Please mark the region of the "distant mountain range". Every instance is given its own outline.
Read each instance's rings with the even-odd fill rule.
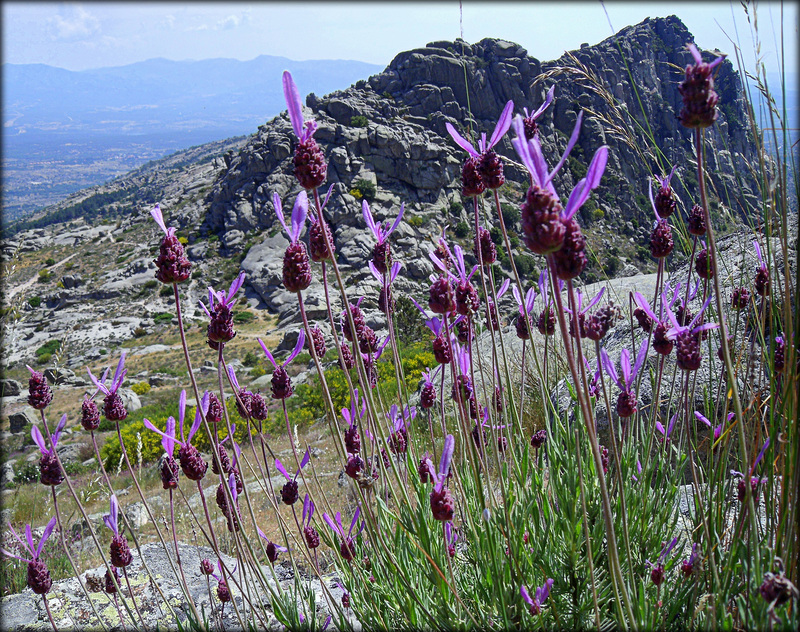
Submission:
[[[72,192],[126,172],[147,161],[193,145],[254,132],[261,125],[285,108],[280,79],[283,70],[290,70],[303,91],[322,95],[344,88],[383,69],[378,65],[342,60],[294,61],[282,57],[260,56],[252,60],[216,59],[180,62],[157,58],[125,66],[75,71],[39,64],[2,64],[3,156],[3,196],[4,222],[49,204]]]

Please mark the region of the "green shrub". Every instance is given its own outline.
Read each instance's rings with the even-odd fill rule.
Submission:
[[[253,321],[256,317],[254,313],[249,311],[241,311],[233,313],[233,322],[237,324],[245,324]]]
[[[453,231],[456,236],[460,238],[464,238],[469,234],[470,230],[470,225],[465,221],[460,221],[454,226]]]
[[[56,339],[52,339],[40,347],[34,353],[39,357],[46,354],[49,355],[59,350],[61,346],[60,340]]]
[[[52,276],[51,271],[47,269],[39,270],[37,282],[41,283],[45,283],[51,280]]]
[[[350,123],[352,127],[363,128],[368,127],[368,120],[366,116],[362,115],[353,115],[351,119]]]
[[[605,214],[603,210],[599,208],[597,208],[592,211],[592,218],[594,221],[598,221],[604,218]]]
[[[163,312],[157,314],[153,317],[155,324],[169,324],[173,318],[173,314],[167,312]]]
[[[519,207],[515,205],[507,203],[501,203],[501,210],[504,222],[507,228],[514,225],[520,220],[521,214]]]
[[[463,209],[463,204],[453,199],[450,203],[448,210],[452,215],[456,215],[460,214]]]
[[[255,365],[251,371],[251,378],[255,379],[264,375],[267,373],[264,367],[260,365]]]
[[[354,191],[359,194],[354,197],[366,199],[368,201],[372,201],[377,193],[377,186],[372,182],[365,179],[357,179],[353,184],[350,192],[352,195]]]
[[[30,306],[35,308],[40,306],[41,302],[41,297],[38,296],[34,296],[30,298],[27,301]]]
[[[160,289],[159,293],[159,297],[166,297],[173,296],[174,293],[173,288],[171,285],[165,285]]]
[[[133,333],[134,337],[138,338],[143,336],[147,334],[145,329],[141,327],[138,327],[133,330]]]
[[[56,265],[55,264],[56,262],[54,258],[50,257],[45,260],[45,265],[50,266]]]
[[[426,222],[425,218],[419,215],[415,215],[408,218],[408,222],[411,226],[415,228],[419,228],[423,226]]]
[[[490,237],[493,243],[499,245],[503,243],[502,231],[499,226],[493,226],[489,231]]]
[[[150,279],[143,284],[144,289],[153,289],[159,285],[159,282],[155,279]]]
[[[136,420],[121,427],[120,433],[128,452],[128,456],[133,462],[136,458],[136,453],[138,442],[137,433],[141,434],[142,446],[142,463],[149,463],[157,461],[164,452],[161,442],[161,436],[145,427],[142,420]],[[121,458],[121,450],[118,438],[116,434],[109,437],[101,449],[101,457],[107,469],[115,469]],[[154,426],[163,431],[166,427],[167,415],[162,418],[148,418]],[[193,416],[189,417],[187,412],[187,420],[193,420]]]
[[[51,357],[52,357],[50,353],[42,353],[44,354],[37,355],[37,359],[36,361],[38,365],[46,365],[49,361],[50,363]]]
[[[131,386],[134,393],[141,396],[147,394],[151,389],[151,385],[147,382],[139,382]]]

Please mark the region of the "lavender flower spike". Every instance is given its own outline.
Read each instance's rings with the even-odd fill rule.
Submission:
[[[286,366],[297,357],[304,346],[305,342],[305,334],[303,330],[300,330],[296,344],[291,354],[279,366],[267,348],[264,342],[259,338],[258,341],[267,358],[275,369],[271,381],[272,398],[278,400],[288,399],[293,393],[291,379],[286,370]]]
[[[655,429],[660,433],[665,441],[668,441],[673,430],[678,416],[677,411],[671,419],[667,428],[665,429],[661,422],[656,421],[655,425]]]
[[[275,468],[287,479],[287,483],[282,487],[280,491],[283,502],[288,505],[293,505],[299,498],[297,478],[301,471],[310,460],[310,451],[307,449],[294,476],[291,476],[280,461],[279,459],[275,458]]]
[[[303,143],[312,137],[318,127],[314,120],[304,121],[302,110],[302,105],[299,91],[291,75],[288,71],[284,71],[282,78],[284,96],[287,104],[288,113],[293,130],[299,141]]]
[[[537,588],[535,592],[535,596],[531,598],[525,586],[523,584],[520,588],[520,595],[529,607],[530,614],[533,616],[540,614],[543,603],[549,597],[549,593],[554,581],[552,578],[548,578],[543,585]]]
[[[547,92],[544,103],[533,113],[529,115],[527,108],[523,108],[525,115],[523,120],[524,124],[525,135],[527,139],[533,138],[538,132],[538,126],[536,122],[553,101],[555,85],[554,83]]]
[[[353,541],[365,528],[364,520],[354,535],[353,530],[359,518],[361,509],[360,504],[354,513],[349,530],[346,534],[342,525],[340,512],[336,512],[334,517],[335,521],[326,513],[322,513],[322,518],[335,534],[339,535],[340,541],[340,552],[343,558],[348,561],[352,560],[355,554]]]
[[[20,546],[20,548],[30,555],[30,559],[23,558],[12,553],[6,549],[0,548],[0,553],[8,557],[14,558],[28,563],[38,560],[46,542],[52,533],[57,522],[56,516],[53,516],[46,526],[38,545],[34,549],[34,544],[31,527],[28,523],[25,529],[26,541],[23,541],[17,534],[10,522],[8,523],[10,531]]]
[[[48,449],[44,438],[37,427],[33,426],[31,430],[31,436],[39,448],[42,455],[39,462],[40,476],[40,481],[43,485],[52,486],[59,485],[64,479],[59,463],[56,452],[58,440],[61,432],[66,424],[68,415],[64,414],[51,438],[51,443],[52,447]]]
[[[297,196],[293,207],[290,225],[291,229],[287,226],[282,209],[282,205],[280,197],[277,193],[273,193],[273,203],[276,214],[282,226],[290,238],[292,243],[298,242],[308,214],[308,207],[309,205],[307,193],[304,189]]]
[[[451,123],[447,122],[445,126],[448,132],[458,146],[465,150],[471,156],[477,158],[484,152],[489,150],[496,145],[502,137],[508,130],[511,124],[511,114],[513,110],[513,101],[508,101],[496,125],[488,145],[485,143],[485,133],[479,142],[479,151],[467,140],[461,136]]]

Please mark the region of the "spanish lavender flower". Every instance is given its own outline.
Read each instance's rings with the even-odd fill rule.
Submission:
[[[577,140],[581,125],[583,112],[581,112],[562,158],[550,173],[542,152],[538,136],[528,140],[525,133],[523,119],[519,116],[513,121],[517,137],[511,142],[531,176],[531,185],[522,208],[522,226],[526,245],[535,253],[547,255],[566,250],[554,260],[557,277],[567,281],[578,275],[586,265],[585,242],[578,225],[573,218],[575,214],[588,198],[591,191],[598,186],[606,165],[608,154],[608,146],[602,146],[596,152],[588,168],[586,177],[580,180],[571,193],[566,207],[562,209],[552,181],[565,162]]]
[[[217,588],[216,590],[218,598],[223,605],[231,601],[232,597],[230,590],[225,579],[219,575],[211,573],[212,575],[218,582]],[[222,573],[222,568],[221,561],[218,560],[218,568],[221,575]]]
[[[718,57],[710,64],[703,62],[701,54],[693,43],[688,43],[687,47],[695,61],[695,65],[687,65],[685,72],[685,78],[678,88],[683,100],[683,106],[679,115],[680,122],[687,128],[703,128],[713,125],[718,115],[716,108],[718,101],[718,95],[714,90],[713,69],[724,60],[724,55]]]
[[[759,490],[760,486],[768,482],[768,478],[761,478],[752,475],[765,453],[770,444],[770,439],[768,436],[765,442],[749,471],[749,475],[751,490],[754,499],[754,503],[757,507],[759,500]],[[737,497],[740,502],[744,502],[746,498],[745,475],[732,469],[731,474],[740,477],[737,486]]]
[[[117,587],[121,580],[118,570],[115,566],[111,565],[111,573],[107,568],[104,578],[104,589],[105,593],[110,594],[115,594],[117,591]],[[115,582],[115,578],[116,580],[116,585]]]
[[[314,213],[309,213],[308,218],[310,223],[309,232],[309,253],[312,261],[319,262],[333,259],[333,252],[335,252],[335,245],[331,229],[328,223],[323,219],[321,223]],[[321,211],[325,208],[333,190],[333,184],[331,184],[321,207]]]
[[[587,391],[590,397],[598,397],[601,391],[601,381],[602,365],[601,358],[597,356],[597,367],[593,374],[589,362],[584,355],[584,364],[586,368],[587,376],[592,376],[589,380]]]
[[[84,429],[88,431],[96,430],[99,426],[100,420],[100,413],[96,403],[91,399],[87,398],[83,400],[81,407],[81,424]]]
[[[184,247],[175,235],[176,228],[166,226],[158,203],[150,212],[155,221],[165,234],[160,245],[160,254],[154,261],[157,268],[155,278],[165,284],[180,283],[186,281],[191,273],[191,264],[185,254]]]
[[[674,340],[668,334],[667,322],[656,316],[646,299],[638,291],[634,293],[634,301],[638,306],[634,313],[642,327],[648,334],[651,330],[653,334],[653,349],[658,353],[665,356],[670,354],[674,346]],[[662,301],[661,311],[663,315],[664,306]]]
[[[335,534],[339,537],[340,545],[340,554],[347,562],[352,561],[355,554],[354,540],[363,530],[365,526],[363,520],[355,534],[353,534],[353,530],[358,520],[360,513],[360,504],[354,514],[349,530],[345,533],[342,525],[340,512],[336,512],[333,520],[326,512],[322,514],[323,519]]]
[[[390,427],[388,443],[391,451],[395,454],[404,454],[408,446],[408,423],[416,417],[416,408],[407,406],[401,411],[396,404],[392,406],[387,414],[390,423]]]
[[[280,197],[277,193],[273,193],[273,203],[276,214],[282,226],[289,236],[291,242],[285,251],[282,276],[283,284],[287,291],[298,292],[306,289],[311,284],[312,278],[308,254],[304,243],[299,240],[308,214],[308,197],[305,191],[301,191],[295,200],[291,218],[291,230],[287,225],[284,218]]]
[[[605,337],[608,332],[621,317],[621,312],[620,308],[612,303],[609,303],[600,307],[592,314],[587,317],[584,324],[584,335],[591,340],[598,341]]]
[[[349,371],[355,367],[355,359],[353,355],[349,346],[342,340],[340,345],[342,357],[340,361],[339,360],[339,365],[342,370]]]
[[[705,242],[703,242],[703,247],[697,254],[695,260],[695,270],[698,276],[703,279],[708,280],[712,279],[714,275],[713,260],[713,256],[706,246]]]
[[[393,313],[395,302],[392,296],[391,290],[391,286],[401,269],[401,265],[398,261],[392,264],[389,275],[386,277],[379,271],[372,261],[367,263],[373,275],[381,284],[381,290],[379,295],[378,306],[379,310],[387,316]]]
[[[162,432],[147,419],[143,420],[144,426],[162,436],[162,444],[168,456],[171,456],[175,444],[181,446],[178,453],[181,469],[186,477],[194,481],[200,481],[205,475],[208,465],[201,457],[199,451],[190,443],[199,428],[202,419],[201,414],[208,410],[209,392],[207,391],[201,399],[200,404],[197,408],[194,421],[190,429],[187,439],[184,433],[184,423],[186,403],[186,392],[182,389],[179,401],[179,424],[181,436],[180,442],[175,437],[175,420],[170,417],[167,421],[167,432]]]
[[[263,341],[258,337],[258,341],[267,358],[274,368],[273,375],[271,381],[272,398],[276,400],[281,400],[289,397],[293,394],[293,390],[290,378],[285,367],[295,359],[302,349],[305,343],[305,332],[301,329],[298,334],[298,338],[295,347],[289,356],[279,366]]]
[[[423,484],[427,484],[428,482],[433,480],[433,477],[436,471],[432,460],[432,456],[427,450],[423,455],[418,464],[417,471]]]
[[[322,150],[313,138],[317,125],[314,120],[304,121],[300,96],[299,92],[289,72],[285,71],[283,75],[283,88],[285,99],[287,103],[288,113],[293,130],[299,142],[295,150],[293,161],[294,167],[294,174],[303,188],[310,190],[317,188],[325,181],[327,174],[327,165]]]
[[[496,307],[494,302],[491,298],[487,297],[486,305],[487,327],[495,331],[500,331],[500,325]],[[510,278],[505,278],[496,294],[497,301],[506,293],[510,284]]]
[[[719,323],[709,323],[697,325],[713,296],[709,296],[700,311],[687,326],[680,326],[670,310],[668,314],[673,326],[666,334],[675,338],[677,344],[676,359],[679,368],[686,371],[696,371],[700,366],[702,358],[700,351],[700,339],[702,332],[719,327]]]
[[[456,554],[455,544],[458,539],[458,534],[457,530],[452,527],[452,522],[447,522],[445,525],[445,543],[449,557],[453,558]]]
[[[251,417],[256,420],[261,421],[266,420],[269,414],[267,403],[263,395],[259,392],[251,393]]]
[[[502,162],[492,148],[498,143],[510,127],[513,108],[513,101],[508,101],[498,121],[488,144],[486,142],[486,134],[482,134],[479,144],[480,152],[475,149],[471,143],[461,136],[448,121],[445,125],[447,130],[457,145],[466,151],[469,155],[462,171],[462,188],[464,196],[478,195],[483,192],[483,188],[496,189],[503,185],[505,181]]]
[[[479,225],[477,234],[474,239],[473,246],[473,252],[476,258],[483,263],[484,266],[490,265],[496,262],[497,258],[497,250],[495,245],[491,238],[489,231]]]
[[[208,576],[213,574],[213,565],[209,559],[202,559],[200,563],[200,570],[201,574]]]
[[[599,448],[601,455],[601,464],[605,475],[608,471],[610,462],[609,453],[608,449],[601,445],[600,444]]]
[[[436,404],[437,392],[435,386],[432,381],[435,370],[432,372],[427,367],[426,370],[422,372],[422,378],[424,381],[421,391],[420,398],[420,406],[424,409],[430,409]]]
[[[757,241],[753,239],[753,242],[759,262],[759,267],[757,271],[754,283],[756,292],[762,297],[766,297],[770,291],[770,274],[762,255],[761,249]]]
[[[660,219],[655,222],[654,227],[651,233],[650,242],[650,251],[652,256],[657,259],[665,258],[671,254],[674,248],[674,243],[672,235],[672,229],[667,219]]]
[[[119,533],[118,524],[119,509],[116,497],[113,493],[110,499],[110,513],[103,516],[103,520],[106,525],[113,533],[110,549],[110,561],[114,566],[122,568],[131,564],[133,558],[126,538]]]
[[[257,529],[259,536],[267,542],[266,549],[267,558],[272,566],[277,560],[279,552],[288,552],[287,548],[279,545],[269,540],[265,533],[258,526]]]
[[[366,401],[362,401],[361,412],[358,412],[358,388],[354,389],[354,396],[351,401],[350,409],[342,408],[341,413],[348,426],[344,434],[345,447],[347,452],[351,454],[356,454],[360,452],[361,442],[358,430],[358,421],[363,418],[366,412]]]
[[[358,479],[365,466],[363,459],[357,454],[350,454],[348,457],[344,470],[346,475],[354,480]]]
[[[655,429],[662,435],[660,440],[665,441],[669,441],[677,420],[678,414],[677,411],[671,419],[666,430],[660,421],[656,421],[655,425]]]
[[[725,420],[717,426],[712,426],[712,422],[698,411],[695,411],[694,416],[695,414],[696,419],[705,425],[713,431],[713,441],[716,442],[720,437],[725,426],[726,422]],[[727,418],[727,422],[732,421],[735,416],[734,412],[729,414]]]
[[[440,276],[442,277],[433,278],[429,291],[429,297],[428,306],[434,313],[445,314],[455,311],[455,300],[452,285],[449,278],[445,275]]]
[[[303,534],[309,549],[316,549],[320,544],[320,538],[318,533],[311,523],[312,517],[315,510],[315,505],[307,493],[304,499],[303,513],[302,516]]]
[[[750,292],[744,287],[740,287],[733,290],[731,298],[731,307],[735,310],[742,310],[746,308],[750,299]]]
[[[677,166],[675,164],[667,177],[657,178],[659,184],[659,188],[654,198],[652,191],[652,181],[649,179],[649,193],[651,202],[656,214],[659,219],[666,219],[675,212],[677,205],[673,191],[670,186],[670,182]]]
[[[355,328],[355,338],[358,339],[362,337],[362,332],[366,325],[366,321],[363,313],[359,306],[365,297],[360,297],[355,304],[348,304]],[[349,320],[346,316],[346,310],[343,310],[340,320],[343,334],[348,341],[353,342],[354,338],[353,333],[350,328]]]
[[[309,351],[313,350],[318,359],[322,360],[324,357],[327,351],[324,335],[319,326],[315,325],[310,331],[311,335],[307,345]]]
[[[548,578],[542,586],[535,589],[535,596],[531,598],[525,586],[523,584],[520,588],[520,593],[523,599],[528,606],[530,614],[533,616],[538,616],[541,612],[542,606],[548,597],[554,581],[552,578]]]
[[[697,204],[694,204],[687,217],[686,223],[688,232],[693,235],[702,237],[707,233],[705,213],[702,207]]]
[[[542,446],[546,443],[547,439],[547,432],[545,429],[541,429],[534,433],[531,438],[531,446],[536,449],[540,448]]]
[[[681,570],[684,576],[688,577],[692,575],[695,569],[695,565],[696,565],[700,557],[698,553],[698,549],[699,547],[698,543],[693,543],[691,553],[688,559],[684,560],[681,566]]]
[[[60,435],[66,424],[67,416],[65,412],[51,437],[51,443],[52,447],[48,449],[44,438],[37,426],[33,425],[31,429],[31,437],[39,448],[42,455],[39,462],[40,476],[40,481],[43,485],[50,486],[55,486],[61,484],[64,478],[57,456],[57,445]]]
[[[439,521],[449,521],[453,518],[455,506],[454,500],[450,491],[445,485],[449,472],[454,450],[455,441],[452,434],[448,434],[445,440],[440,461],[438,473],[431,473],[435,486],[430,495],[431,510],[434,518]]]
[[[209,286],[209,306],[207,307],[200,301],[200,305],[210,320],[207,330],[208,339],[210,346],[227,343],[235,337],[236,333],[233,327],[233,319],[232,308],[236,301],[233,297],[243,285],[245,278],[245,274],[243,270],[231,284],[227,295],[221,291],[215,291]]]
[[[461,315],[456,318],[453,324],[455,325],[457,341],[462,345],[466,345],[470,341],[475,339],[475,332],[471,330],[471,323],[465,316]]]
[[[458,374],[451,388],[451,396],[455,402],[465,404],[474,396],[474,391],[470,377],[470,357],[469,350],[465,347],[458,346],[455,350],[455,362]]]
[[[518,314],[515,323],[515,328],[518,339],[526,340],[530,338],[530,333],[525,315],[526,311],[532,321],[533,308],[536,297],[536,293],[533,287],[529,288],[526,292],[524,302],[520,294],[519,290],[516,285],[512,287],[512,294],[518,306]]]
[[[281,463],[279,459],[275,458],[275,468],[287,479],[287,483],[280,489],[281,497],[285,505],[293,505],[299,498],[297,478],[301,470],[306,466],[310,459],[310,451],[307,449],[294,476],[289,474]]]
[[[791,600],[792,598],[797,599],[800,595],[797,588],[785,575],[782,568],[778,574],[770,572],[765,573],[763,581],[759,588],[759,592],[764,600],[769,603],[771,607],[780,606]]]
[[[570,315],[569,330],[570,335],[576,338],[582,338],[586,337],[585,326],[586,312],[599,302],[605,292],[606,287],[602,289],[583,307],[583,294],[580,290],[576,290],[576,314],[570,309],[566,307],[564,311]]]
[[[478,269],[478,265],[473,266],[471,272],[467,275],[463,252],[460,246],[456,245],[453,250],[455,254],[454,262],[458,275],[449,271],[433,252],[428,253],[435,266],[452,279],[455,284],[455,309],[459,314],[467,316],[478,311],[479,303],[477,292],[470,280]],[[430,294],[429,307],[436,313],[445,313],[452,310],[443,310],[447,301],[444,296],[437,296],[434,304],[434,289],[432,285]]]
[[[218,507],[226,520],[229,532],[238,532],[242,528],[238,516],[238,495],[243,488],[242,482],[236,479],[238,472],[232,471],[229,475],[227,480],[220,483],[217,488],[215,499]],[[229,504],[224,485],[227,485],[233,501],[233,507]]]
[[[4,555],[27,563],[27,584],[35,594],[43,595],[50,591],[52,580],[46,564],[39,559],[42,553],[45,544],[55,528],[57,519],[54,515],[46,526],[38,545],[34,548],[31,526],[27,524],[25,529],[26,543],[21,539],[9,522],[9,527],[20,548],[20,552],[24,552],[30,555],[29,559],[18,556],[5,549],[0,548],[0,552]]]
[[[632,368],[630,361],[630,353],[627,348],[621,351],[620,360],[620,366],[622,374],[622,380],[618,375],[615,367],[604,347],[600,353],[604,369],[615,384],[620,388],[621,392],[617,401],[617,411],[620,417],[625,418],[632,416],[637,410],[636,394],[632,391],[632,387],[637,375],[645,361],[648,349],[648,342],[646,338],[641,345]]]
[[[668,543],[664,544],[658,558],[655,563],[652,563],[648,560],[646,560],[646,564],[651,567],[651,579],[656,586],[660,586],[664,578],[664,562],[676,545],[679,539],[676,537]]]
[[[160,462],[160,475],[162,482],[163,489],[176,489],[178,484],[179,466],[173,456],[174,448],[177,442],[175,438],[176,422],[173,416],[169,416],[166,422],[165,429],[163,433],[159,430],[146,418],[143,419],[144,426],[162,436],[161,444],[164,449],[165,453]]]
[[[554,94],[555,85],[554,83],[548,91],[544,102],[538,109],[531,114],[529,114],[527,108],[523,108],[525,115],[523,122],[526,140],[531,140],[538,132],[538,127],[537,120],[549,106],[552,103]]]
[[[52,390],[43,374],[26,365],[31,375],[29,379],[29,389],[28,404],[36,410],[42,410],[50,404],[53,398]]]
[[[424,323],[434,335],[432,346],[434,357],[439,364],[449,364],[452,359],[451,343],[445,334],[442,319],[436,317],[428,318],[425,310],[416,300],[412,298],[413,303],[421,313],[425,320]]]
[[[362,212],[366,223],[377,240],[377,243],[373,249],[372,256],[372,262],[380,274],[386,274],[392,266],[392,261],[391,248],[388,239],[391,234],[397,227],[402,219],[404,212],[404,203],[401,204],[400,210],[398,215],[391,227],[387,231],[388,219],[385,225],[375,222],[374,220],[367,201],[363,199],[362,204]]]
[[[127,352],[123,352],[118,363],[110,388],[105,386],[105,377],[108,372],[104,373],[102,381],[98,381],[87,367],[87,371],[90,378],[97,388],[105,394],[104,405],[104,416],[111,421],[117,421],[124,420],[128,415],[118,391],[127,373],[127,369],[124,369],[124,364]]]
[[[382,343],[377,344],[377,347],[373,353],[361,353],[369,387],[373,389],[377,387],[378,379],[378,373],[376,364],[390,340],[390,336],[388,334],[384,339]]]

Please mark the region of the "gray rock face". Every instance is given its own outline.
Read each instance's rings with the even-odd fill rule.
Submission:
[[[26,425],[35,423],[36,419],[34,408],[26,407],[22,410],[9,415],[10,431],[13,434],[19,433],[24,431]]]
[[[126,569],[138,607],[148,629],[160,629],[177,630],[179,621],[186,628],[188,605],[167,555],[174,561],[174,549],[166,553],[160,544],[142,545],[142,552],[158,586],[149,578],[135,548],[132,564]],[[78,578],[55,581],[47,599],[58,629],[96,629],[100,626],[78,583]],[[211,597],[206,577],[200,573],[200,559],[209,559],[216,567],[217,557],[210,548],[180,544],[179,549],[189,594],[199,613],[202,609],[208,616],[212,611],[221,612],[220,603],[216,595],[216,580],[211,577]],[[51,629],[41,597],[27,588],[21,593],[4,597],[2,603],[4,629],[30,631]],[[106,626],[116,628],[120,625],[119,616],[113,603],[101,589],[106,568],[102,566],[82,573],[81,580],[86,586],[93,604]],[[270,629],[280,629],[280,625],[271,612],[270,593],[253,577],[248,594],[256,596],[259,614]],[[288,589],[295,583],[291,570],[277,562],[273,571],[267,566],[262,571],[271,590]],[[319,579],[303,577],[298,580],[308,589],[315,592],[318,622],[324,621],[328,613],[325,597]],[[233,609],[230,605],[222,610],[224,629],[229,630],[241,629]],[[243,617],[248,617],[250,606],[236,586],[230,585],[231,593]],[[343,593],[329,575],[324,580],[328,591],[338,603]],[[230,572],[235,566],[236,560],[224,554],[220,558]],[[126,613],[126,625],[131,624]]]
[[[18,381],[11,379],[4,378],[0,380],[0,396],[5,397],[15,396],[20,395],[22,389],[22,385]]]

